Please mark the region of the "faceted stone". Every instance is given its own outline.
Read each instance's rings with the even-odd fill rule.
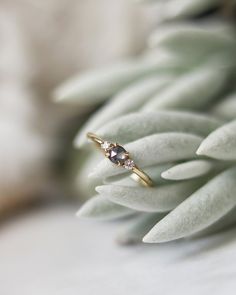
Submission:
[[[117,146],[111,148],[109,151],[110,154],[108,158],[114,163],[117,164],[122,164],[120,165],[124,164],[125,160],[127,159],[126,150],[121,146],[117,145]]]
[[[124,163],[124,168],[129,169],[127,170],[131,170],[135,165],[133,160],[129,159],[127,159]]]
[[[109,149],[109,148],[111,144],[110,142],[106,141],[105,141],[101,144],[101,148],[105,150]]]

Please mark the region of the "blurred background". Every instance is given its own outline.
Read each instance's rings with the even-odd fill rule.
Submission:
[[[0,1],[0,32],[1,44],[0,67],[1,74],[0,87],[0,107],[1,117],[0,131],[1,137],[0,152],[1,166],[0,193],[1,215],[21,204],[44,198],[44,202],[52,197],[59,198],[68,198],[68,192],[65,188],[65,175],[62,177],[74,134],[79,128],[79,123],[87,113],[84,109],[55,104],[52,100],[52,93],[55,87],[70,76],[83,70],[110,63],[122,57],[138,53],[145,46],[145,36],[154,21],[154,13],[149,9],[142,8],[126,1],[109,1],[103,0],[96,4],[92,1],[57,0],[43,1],[26,0],[16,1]]]
[[[159,284],[158,292],[171,293],[173,286],[178,286],[178,293],[185,293],[187,287],[191,294],[197,294],[193,288],[197,286],[198,295],[203,285],[198,286],[197,274],[211,271],[216,263],[215,258],[225,260],[231,265],[234,246],[230,241],[235,234],[235,230],[220,237],[212,237],[210,243],[220,245],[228,241],[227,255],[223,255],[218,247],[209,256],[206,247],[200,254],[199,249],[204,248],[204,241],[190,243],[177,242],[171,245],[160,245],[158,251],[163,254],[155,257],[156,247],[139,246],[125,249],[116,245],[111,238],[117,223],[101,225],[77,220],[75,214],[83,197],[78,186],[74,186],[74,172],[69,164],[80,156],[80,151],[74,151],[72,141],[79,128],[93,109],[64,104],[56,104],[53,100],[53,90],[69,77],[88,69],[96,68],[142,52],[146,45],[146,39],[150,31],[157,26],[161,18],[160,6],[150,5],[142,5],[126,0],[49,0],[45,1],[29,0],[0,0],[0,174],[0,295],[46,295],[61,294],[65,295],[120,294],[156,294],[156,285]],[[214,290],[214,281],[218,274],[216,270],[204,291]],[[168,277],[172,280],[172,284],[160,283]],[[227,286],[230,292],[234,287],[230,279]],[[189,269],[196,269],[195,275],[191,276]],[[180,262],[183,257],[183,248],[187,255],[184,261]],[[227,275],[227,263],[222,268]],[[188,255],[193,257],[190,265],[188,259]],[[236,275],[236,269],[232,269],[231,275]],[[188,280],[182,285],[183,276]],[[205,262],[203,271],[201,264]]]
[[[64,239],[64,234],[67,241],[61,249],[62,253],[70,251],[72,236],[77,235],[77,221],[75,216],[81,196],[68,185],[67,176],[67,163],[72,151],[72,140],[81,123],[86,118],[87,110],[54,103],[52,99],[52,93],[55,87],[70,76],[83,70],[110,63],[121,58],[139,53],[145,45],[145,37],[155,21],[155,12],[149,8],[141,7],[125,0],[85,0],[50,0],[46,1],[28,0],[1,0],[0,5],[0,162],[0,217],[1,221],[0,238],[1,265],[0,294],[4,295],[23,294],[52,294],[51,284],[45,276],[41,285],[39,276],[46,272],[51,273],[48,260],[53,259],[51,276],[59,265],[62,270],[67,262],[59,257],[59,252],[52,259],[52,254]],[[60,293],[54,281],[55,290]],[[75,256],[73,264],[78,264]]]

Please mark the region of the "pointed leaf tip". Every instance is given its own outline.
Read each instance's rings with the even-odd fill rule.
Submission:
[[[236,167],[233,167],[219,174],[185,200],[152,228],[143,239],[144,242],[149,243],[158,243],[170,241],[194,234],[195,233],[206,228],[218,220],[230,211],[236,204],[236,184],[235,180],[236,176]]]
[[[189,161],[179,164],[176,165],[163,172],[161,175],[164,179],[173,180],[182,180],[189,179],[202,176],[210,171],[212,167],[212,163],[211,161],[203,160],[192,160],[194,161]]]
[[[95,196],[86,202],[79,210],[76,214],[77,217],[86,218],[101,219],[103,219],[101,220],[118,218],[133,214],[134,211],[130,209],[111,202],[104,197],[102,196]]]
[[[236,160],[236,135],[235,137],[236,131],[236,120],[235,120],[220,127],[214,131],[202,142],[197,151],[198,156],[199,155],[204,155],[221,160]]]

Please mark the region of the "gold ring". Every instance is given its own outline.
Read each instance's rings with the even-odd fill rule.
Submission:
[[[153,186],[153,182],[150,177],[137,166],[131,158],[128,152],[122,146],[117,143],[113,143],[106,141],[105,141],[93,133],[89,132],[88,134],[87,132],[87,137],[91,140],[102,150],[104,154],[112,163],[116,165],[132,171],[131,178],[133,179],[144,186],[149,187]]]

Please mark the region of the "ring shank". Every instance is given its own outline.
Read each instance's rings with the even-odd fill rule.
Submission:
[[[133,172],[130,177],[136,181],[137,182],[143,185],[148,187],[153,186],[153,182],[149,176],[144,172],[136,166],[132,169]]]
[[[88,132],[87,135],[88,138],[92,140],[92,141],[98,145],[100,145],[105,142],[99,137],[95,134],[90,132]]]

